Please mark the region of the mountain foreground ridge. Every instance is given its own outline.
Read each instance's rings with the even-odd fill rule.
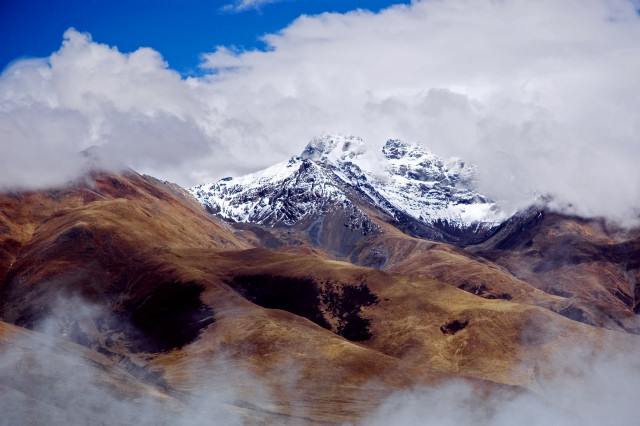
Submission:
[[[497,425],[520,418],[532,419],[533,424],[597,424],[605,419],[629,420],[635,417],[635,393],[628,392],[640,377],[640,285],[640,231],[620,229],[599,219],[577,218],[534,208],[501,222],[477,243],[462,246],[412,235],[410,226],[365,198],[365,190],[346,183],[349,160],[359,156],[357,138],[344,150],[346,139],[337,141],[338,151],[317,141],[296,162],[295,173],[284,168],[292,200],[273,198],[279,209],[263,210],[264,224],[231,223],[209,213],[181,187],[132,172],[95,172],[67,187],[48,190],[0,194],[0,405],[4,408],[0,424],[247,424],[306,424],[319,425],[412,423],[471,423]],[[389,156],[404,158],[412,150],[408,144],[388,143]],[[295,210],[305,195],[315,207],[328,200],[320,214]],[[319,195],[294,190],[296,182],[310,185]],[[305,173],[304,167],[328,172],[321,179]],[[333,164],[332,154],[341,157],[340,170]]]

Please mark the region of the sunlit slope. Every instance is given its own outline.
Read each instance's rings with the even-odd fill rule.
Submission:
[[[546,293],[513,276],[493,262],[452,247],[407,237],[387,224],[366,249],[386,248],[385,271],[329,259],[325,253],[304,241],[276,250],[258,247],[261,239],[247,230],[238,231],[212,217],[176,188],[132,172],[122,175],[97,174],[66,190],[2,196],[2,284],[0,288],[0,315],[10,329],[68,342],[108,366],[100,369],[107,379],[120,383],[156,398],[179,401],[184,412],[200,415],[204,406],[226,407],[222,411],[246,422],[286,423],[290,422],[343,424],[365,418],[393,390],[440,383],[455,378],[465,380],[482,393],[510,395],[534,392],[544,398],[544,380],[555,375],[557,366],[548,360],[580,346],[594,351],[612,346],[621,351],[637,348],[638,337],[578,323],[551,311],[564,297]],[[22,392],[31,386],[13,385],[9,392]],[[6,350],[20,347],[7,339]]]

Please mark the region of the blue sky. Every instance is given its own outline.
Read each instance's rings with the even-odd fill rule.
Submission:
[[[359,8],[377,11],[390,5],[411,2],[399,0],[288,0],[272,2],[241,10],[223,10],[226,5],[233,5],[232,0],[128,0],[0,0],[0,69],[18,58],[47,56],[59,48],[64,31],[70,27],[90,33],[95,41],[117,47],[122,52],[131,52],[140,47],[150,47],[161,53],[170,66],[184,75],[198,72],[199,57],[201,53],[210,52],[220,45],[235,46],[241,49],[265,48],[259,37],[265,34],[278,31],[302,14],[317,14],[325,12],[344,12]]]

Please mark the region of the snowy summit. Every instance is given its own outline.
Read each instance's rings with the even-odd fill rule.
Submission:
[[[476,171],[474,167],[457,158],[443,160],[422,145],[396,140],[387,141],[377,162],[365,159],[365,147],[362,139],[352,136],[336,136],[326,135],[311,140],[300,155],[261,171],[236,178],[226,178],[214,183],[201,184],[189,190],[209,212],[233,221],[253,223],[268,226],[291,226],[337,206],[364,215],[358,207],[364,200],[401,222],[414,221],[420,224],[461,231],[494,228],[506,218],[496,204],[477,192],[475,182]]]

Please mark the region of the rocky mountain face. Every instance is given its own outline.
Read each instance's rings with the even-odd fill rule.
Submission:
[[[637,355],[640,351],[638,308],[639,232],[615,228],[601,220],[567,217],[535,208],[503,221],[490,202],[473,191],[473,172],[459,162],[438,162],[422,148],[394,141],[385,144],[381,173],[368,172],[356,138],[314,140],[300,157],[249,177],[214,183],[208,210],[246,222],[230,223],[212,215],[180,188],[131,171],[123,174],[96,172],[70,186],[49,191],[0,194],[0,406],[4,407],[0,424],[341,424],[392,424],[400,418],[380,416],[386,407],[395,413],[407,400],[430,410],[412,412],[412,419],[459,423],[501,424],[522,414],[540,420],[539,424],[591,424],[591,409],[612,395],[615,412],[627,410],[628,398],[622,378],[638,378]],[[483,223],[491,229],[474,244],[459,245],[442,242],[446,230],[425,218],[428,211],[459,224]],[[432,204],[411,209],[403,198],[412,191]],[[417,237],[410,229],[439,231],[438,240]],[[595,363],[594,359],[615,360],[616,370]],[[453,415],[431,417],[436,406]],[[399,212],[409,217],[416,228],[409,227]],[[421,399],[432,390],[437,399]],[[400,194],[390,194],[392,183]]]
[[[562,296],[564,301],[552,309],[556,312],[574,320],[600,327],[640,334],[640,288],[636,285],[640,272],[640,235],[635,231],[629,232],[601,219],[590,219],[564,216],[553,212],[532,208],[505,222],[493,236],[481,244],[468,247],[468,251],[498,264],[520,279],[549,294]]]
[[[226,178],[214,183],[199,185],[190,189],[195,198],[210,212],[228,220],[272,227],[289,227],[305,231],[316,240],[327,240],[324,234],[337,234],[336,229],[345,230],[352,233],[349,239],[332,245],[341,248],[343,256],[352,251],[355,243],[360,237],[381,232],[374,217],[391,224],[412,236],[453,243],[463,246],[486,239],[505,217],[495,204],[475,190],[475,169],[458,158],[444,161],[420,145],[411,145],[400,140],[388,140],[379,156],[367,156],[362,140],[356,137],[326,136],[313,139],[299,156],[256,173],[236,178]]]

